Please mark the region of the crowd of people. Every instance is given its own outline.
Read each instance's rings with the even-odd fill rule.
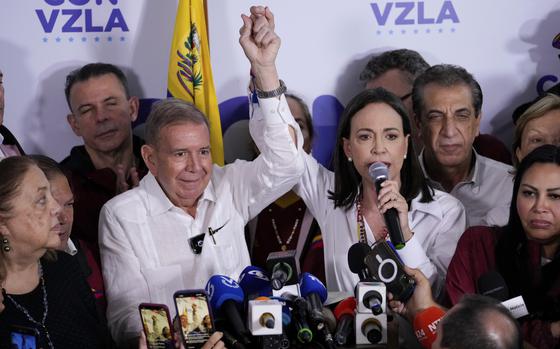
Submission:
[[[463,67],[447,64],[430,65],[416,52],[407,49],[389,51],[372,57],[360,76],[365,88],[347,103],[339,122],[332,171],[322,166],[310,154],[313,136],[312,116],[302,99],[289,93],[274,64],[281,42],[274,29],[274,17],[269,8],[254,5],[243,19],[239,42],[251,65],[250,131],[258,154],[252,162],[239,160],[221,167],[212,163],[208,120],[194,105],[175,98],[155,103],[146,121],[144,139],[132,135],[131,123],[138,117],[139,97],[130,95],[127,78],[119,68],[109,63],[91,63],[67,74],[65,93],[70,111],[66,120],[74,133],[83,140],[60,164],[43,155],[28,155],[4,125],[3,75],[0,70],[0,303],[0,347],[8,347],[13,326],[32,328],[42,348],[76,348],[147,347],[138,311],[139,303],[158,303],[174,309],[172,294],[179,289],[203,289],[210,276],[220,274],[236,279],[247,265],[265,265],[268,252],[295,250],[303,268],[324,280],[329,291],[352,293],[359,279],[346,262],[349,248],[358,241],[370,245],[389,236],[383,213],[396,209],[405,243],[398,253],[418,287],[408,303],[392,301],[392,309],[414,321],[414,315],[429,307],[451,307],[438,327],[437,348],[519,348],[521,342],[539,348],[560,348],[560,96],[548,92],[524,108],[515,118],[514,140],[511,152],[496,137],[480,133],[483,93],[475,77]],[[506,282],[509,298],[523,296],[529,315],[516,320],[497,302],[476,296],[479,278],[490,270],[500,273]],[[387,165],[388,178],[378,191],[368,169],[376,161]],[[218,331],[204,344],[204,349],[225,347]],[[177,313],[176,326],[184,322]]]

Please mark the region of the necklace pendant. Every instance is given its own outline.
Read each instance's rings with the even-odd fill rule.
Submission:
[[[282,251],[286,251],[287,250],[287,246],[286,245],[282,245],[281,248]]]

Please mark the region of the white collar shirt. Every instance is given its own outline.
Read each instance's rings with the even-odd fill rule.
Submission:
[[[467,227],[479,225],[493,225],[502,226],[506,225],[509,217],[509,209],[512,197],[513,185],[513,167],[486,157],[479,155],[473,148],[473,153],[475,157],[475,162],[470,174],[465,180],[458,183],[449,193],[460,201],[465,208],[467,217]],[[423,150],[419,156],[419,160],[423,171],[432,186],[437,189],[444,191],[443,186],[438,182],[428,177],[423,157]]]
[[[252,162],[239,160],[232,164],[221,167],[214,165],[211,180],[197,203],[196,218],[191,216],[170,201],[154,176],[150,172],[141,180],[139,186],[111,199],[101,210],[99,226],[101,259],[108,303],[107,315],[109,327],[114,338],[120,341],[138,336],[141,329],[141,323],[138,313],[138,303],[145,302],[167,304],[173,316],[176,312],[172,295],[179,290],[204,288],[209,278],[217,274],[226,275],[236,280],[243,269],[251,263],[244,235],[244,226],[264,208],[293,187],[303,171],[303,163],[299,155],[302,142],[301,132],[297,132],[298,147],[294,146],[289,134],[288,125],[297,126],[290,113],[285,98],[260,100],[263,109],[269,111],[251,119],[250,123],[259,123],[266,134],[260,156]],[[196,255],[190,247],[189,239],[200,234],[205,234],[201,253]],[[209,227],[217,231],[212,237],[207,233]]]
[[[302,198],[319,224],[323,238],[326,278],[328,290],[332,292],[341,292],[352,293],[360,278],[350,270],[347,257],[349,248],[359,241],[357,222],[357,211],[355,205],[348,210],[334,207],[334,202],[328,198],[328,190],[334,190],[334,173],[326,169],[310,156],[306,154],[304,174],[295,189],[296,193]],[[439,295],[444,284],[448,265],[454,253],[458,240],[465,229],[465,213],[462,204],[450,195],[440,191],[435,191],[434,201],[427,203],[420,203],[420,195],[412,201],[408,216],[410,228],[415,234],[398,253],[406,266],[420,269],[431,282],[433,293]],[[365,222],[367,239],[370,244],[375,240],[371,227]]]

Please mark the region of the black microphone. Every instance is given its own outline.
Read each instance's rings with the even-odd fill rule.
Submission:
[[[382,313],[383,312],[382,303],[383,298],[381,294],[375,290],[369,290],[364,294],[362,302],[363,302],[364,306],[365,306],[372,311],[373,315],[378,315]]]
[[[478,278],[477,283],[477,293],[483,295],[488,296],[500,301],[502,305],[508,309],[514,318],[518,319],[529,314],[528,309],[522,296],[520,295],[510,299],[509,296],[509,290],[503,277],[496,271],[489,271]]]
[[[477,281],[477,293],[486,296],[488,296],[502,302],[508,299],[509,295],[509,291],[504,279],[497,271],[490,271],[482,275],[481,275]]]
[[[344,300],[337,305],[334,310],[334,314],[338,322],[335,334],[336,343],[340,346],[346,345],[350,336],[354,329],[354,323],[356,307],[356,299],[353,297],[349,297]]]
[[[348,256],[347,254],[349,268],[353,273],[358,274],[361,281],[373,281],[370,275],[367,267],[364,262],[365,258],[371,250],[367,243],[359,242],[352,245],[348,251]]]
[[[397,210],[394,208],[390,208],[384,213],[384,217],[392,244],[396,249],[400,249],[406,246],[401,228]],[[388,179],[388,168],[383,162],[375,162],[369,167],[368,172],[373,181],[374,181],[377,193],[379,193],[381,189],[381,184]]]
[[[222,329],[221,331],[223,334],[222,339],[221,339],[225,345],[225,347],[235,349],[246,349],[247,347],[242,343],[236,339],[233,335],[226,331],[226,330]]]
[[[310,307],[309,304],[305,298],[297,296],[287,292],[285,292],[281,297],[286,300],[286,302],[292,309],[292,323],[294,323],[297,338],[299,342],[304,343],[310,343],[313,339],[313,333],[310,328],[307,322],[307,319]]]
[[[296,255],[296,250],[290,250],[284,251],[273,252],[268,255],[266,263],[268,269],[271,274],[270,278],[272,286],[274,290],[280,290],[286,285],[290,285],[297,284],[299,276],[299,261]]]

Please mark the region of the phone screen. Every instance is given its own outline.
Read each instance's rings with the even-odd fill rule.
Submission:
[[[12,349],[37,349],[37,337],[34,330],[26,328],[20,327],[13,327],[11,333],[11,343]]]
[[[213,323],[208,304],[206,293],[202,291],[191,292],[187,291],[180,291],[175,294],[175,301],[177,309],[177,315],[180,321],[182,335],[187,349],[196,348],[200,348],[208,339],[213,332]]]
[[[144,332],[146,336],[148,348],[151,349],[169,349],[174,348],[174,344],[172,331],[172,327],[170,323],[168,310],[165,305],[149,304],[140,304],[139,308]]]

